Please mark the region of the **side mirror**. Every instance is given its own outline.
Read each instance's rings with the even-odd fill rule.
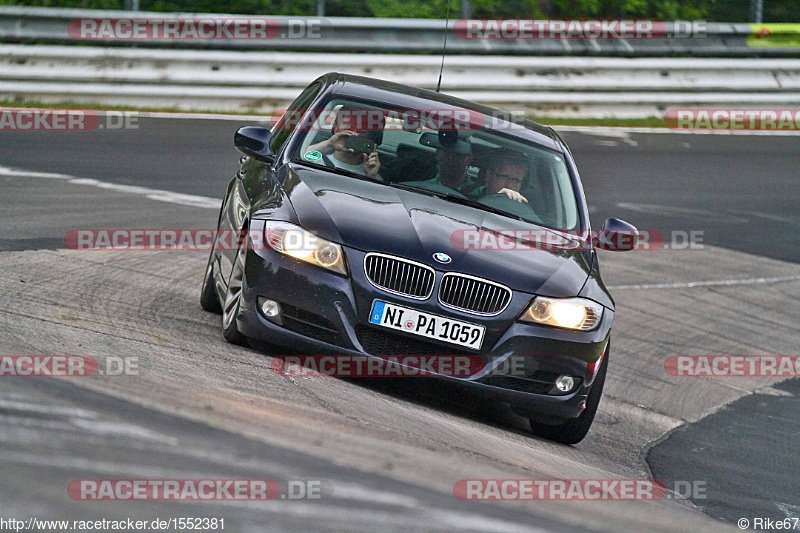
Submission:
[[[275,155],[270,148],[271,134],[270,130],[261,127],[247,126],[239,129],[234,136],[234,144],[237,150],[247,156],[262,161],[269,163],[274,163]]]
[[[632,225],[624,221],[614,218],[608,218],[604,222],[599,232],[593,241],[596,248],[612,251],[628,251],[633,250],[637,246],[639,239],[639,234],[637,229]]]

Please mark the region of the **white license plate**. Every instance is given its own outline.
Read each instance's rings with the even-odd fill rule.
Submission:
[[[370,323],[389,328],[477,350],[481,347],[486,327],[440,316],[376,300],[373,304],[370,316]]]

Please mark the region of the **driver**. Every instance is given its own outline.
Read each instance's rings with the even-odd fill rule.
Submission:
[[[346,146],[347,138],[353,136],[362,136],[374,141],[376,148],[382,141],[385,118],[381,110],[371,110],[342,106],[337,112],[335,122],[332,129],[333,135],[328,139],[319,143],[309,146],[308,150],[319,151],[323,156],[323,160],[327,166],[332,166],[360,174],[376,179],[381,179],[378,173],[381,165],[378,154],[375,149],[369,154],[358,152]]]
[[[528,165],[526,160],[519,156],[502,151],[491,157],[488,163],[486,175],[486,186],[475,190],[474,197],[483,197],[495,194],[505,194],[509,199],[519,202],[528,202],[527,198],[519,192],[528,173]]]

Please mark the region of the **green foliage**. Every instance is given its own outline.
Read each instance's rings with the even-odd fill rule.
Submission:
[[[702,19],[706,17],[709,9],[715,0],[625,0],[622,8],[626,16],[634,18],[654,18],[664,20],[687,20]]]
[[[471,18],[484,19],[509,18],[537,19],[544,18],[544,14],[540,7],[540,2],[537,0],[472,0],[471,4],[472,8]]]
[[[555,9],[551,16],[562,18],[649,18],[664,20],[686,20],[701,19],[706,16],[710,7],[714,4],[715,0],[554,0]]]
[[[368,17],[373,16],[367,3],[367,0],[325,0],[325,12],[327,16],[360,17]],[[316,14],[315,8],[312,13]]]
[[[800,22],[800,0],[763,0],[763,22],[768,23],[776,23],[781,22],[796,23]],[[708,19],[712,21],[739,22],[749,22],[749,12],[750,0],[718,0],[709,11]]]
[[[365,14],[362,16],[373,16],[385,18],[405,18],[409,17],[428,18],[444,18],[447,8],[447,0],[409,0],[405,1],[391,0],[366,0],[366,4],[370,14]],[[451,6],[451,15],[457,14],[457,10]]]
[[[314,0],[180,0],[140,0],[140,9],[144,11],[167,12],[220,13],[255,15],[275,15],[306,16],[316,14],[316,4]]]
[[[46,7],[61,8],[77,8],[100,9],[124,9],[124,0],[0,0],[0,5],[21,6]]]

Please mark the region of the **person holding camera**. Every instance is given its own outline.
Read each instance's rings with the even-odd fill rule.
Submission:
[[[323,156],[322,160],[327,166],[339,168],[363,175],[373,179],[382,179],[379,175],[381,163],[376,149],[382,140],[385,121],[382,113],[378,110],[368,110],[342,107],[338,110],[332,130],[333,134],[329,139],[311,146],[307,149],[320,152]],[[379,127],[369,128],[370,120]]]

